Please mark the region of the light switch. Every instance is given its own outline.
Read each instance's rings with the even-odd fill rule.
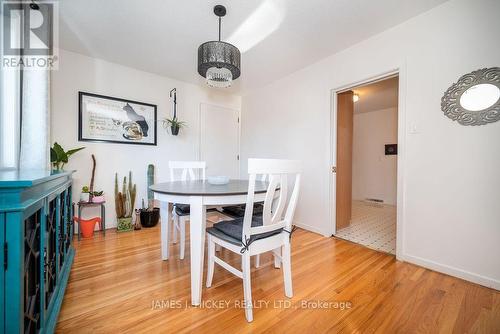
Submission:
[[[409,133],[412,134],[417,134],[421,133],[421,130],[419,125],[415,123],[414,123],[410,125],[410,129]]]

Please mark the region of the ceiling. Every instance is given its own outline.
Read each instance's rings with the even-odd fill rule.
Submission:
[[[394,77],[366,85],[357,87],[353,89],[353,92],[359,96],[359,100],[354,103],[354,114],[363,113],[391,108],[396,108],[398,105],[398,77]]]
[[[447,0],[255,0],[191,0],[187,1],[157,0],[60,0],[60,44],[61,48],[188,82],[204,84],[203,80],[197,73],[197,48],[202,42],[217,39],[217,19],[213,13],[213,5],[223,4],[228,8],[222,24],[222,40],[229,40],[242,50],[242,75],[228,91],[239,93],[262,86],[387,29],[442,3]]]

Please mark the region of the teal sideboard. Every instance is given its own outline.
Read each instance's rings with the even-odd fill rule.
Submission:
[[[74,256],[74,250],[72,243],[74,233],[71,190],[72,186],[72,172],[54,172],[39,170],[24,171],[0,171],[0,244],[2,248],[0,259],[3,269],[0,275],[0,333],[52,333],[55,327]]]

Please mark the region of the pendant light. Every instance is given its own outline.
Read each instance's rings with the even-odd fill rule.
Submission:
[[[219,19],[219,37],[218,41],[209,41],[200,45],[198,49],[198,73],[202,76],[206,78],[206,82],[210,87],[225,88],[230,87],[233,80],[237,79],[240,75],[240,51],[233,45],[229,43],[221,41],[221,19],[226,13],[226,8],[221,5],[216,5],[214,8],[214,13]]]

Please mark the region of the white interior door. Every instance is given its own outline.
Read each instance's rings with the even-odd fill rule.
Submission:
[[[206,172],[207,176],[216,176],[220,175],[227,176],[231,178],[239,178],[239,142],[240,138],[239,111],[232,109],[202,103],[200,106],[200,160],[206,161],[207,165]]]

